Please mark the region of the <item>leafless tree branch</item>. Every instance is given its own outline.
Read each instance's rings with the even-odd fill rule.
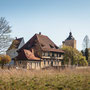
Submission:
[[[6,18],[2,17],[0,19],[0,54],[5,52],[10,44],[10,43],[12,40],[12,38],[10,36],[11,30],[11,26],[9,26],[9,23],[4,19]]]

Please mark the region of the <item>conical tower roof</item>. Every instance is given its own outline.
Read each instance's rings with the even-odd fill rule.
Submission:
[[[72,34],[72,32],[70,32],[68,38],[65,40],[74,40],[74,38]]]

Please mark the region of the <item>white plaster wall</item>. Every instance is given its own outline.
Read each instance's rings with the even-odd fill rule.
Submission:
[[[19,49],[25,44],[24,40],[23,38],[18,48]]]
[[[25,43],[24,44],[24,39],[22,39],[22,40],[18,48],[18,49],[12,49],[7,51],[6,54],[10,56],[12,58],[16,58],[14,57],[18,56],[17,50],[20,49]]]
[[[14,58],[19,54],[15,51],[18,49],[12,49],[8,51],[5,53],[11,57],[12,58]]]

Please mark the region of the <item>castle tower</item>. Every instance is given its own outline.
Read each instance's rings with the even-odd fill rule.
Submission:
[[[68,37],[64,42],[63,40],[63,45],[68,46],[72,46],[70,47],[76,48],[76,41],[72,34],[72,32],[70,32]]]

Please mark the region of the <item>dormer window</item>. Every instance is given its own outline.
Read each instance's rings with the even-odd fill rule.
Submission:
[[[31,47],[34,47],[36,45],[34,44],[33,43]]]
[[[42,44],[41,44],[42,47],[46,46]]]
[[[55,44],[55,48],[58,49],[58,48]]]
[[[27,47],[29,50],[30,46],[30,45],[28,45]]]
[[[50,44],[49,44],[51,48],[55,48]]]

